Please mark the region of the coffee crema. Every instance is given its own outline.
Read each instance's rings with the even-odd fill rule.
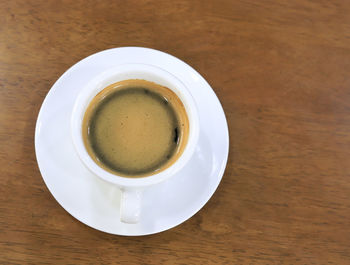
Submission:
[[[112,84],[105,88],[94,97],[88,106],[83,119],[82,131],[84,144],[90,156],[102,168],[116,175],[127,177],[143,177],[155,174],[169,167],[181,156],[187,143],[189,131],[189,121],[183,104],[176,94],[168,88],[149,81],[137,79],[129,79]]]

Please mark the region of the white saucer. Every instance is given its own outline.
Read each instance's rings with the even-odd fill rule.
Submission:
[[[74,217],[85,224],[96,229],[112,234],[133,236],[157,233],[171,228],[180,224],[192,216],[203,207],[213,194],[220,182],[226,166],[228,154],[229,140],[227,124],[223,110],[218,99],[209,85],[198,72],[182,61],[168,54],[155,50],[144,48],[126,47],[106,50],[87,57],[68,69],[57,81],[50,90],[43,103],[37,120],[35,136],[35,146],[37,159],[42,176],[49,190],[61,206]],[[88,171],[79,159],[73,147],[70,132],[70,117],[74,102],[80,89],[93,77],[111,67],[126,63],[139,63],[150,64],[165,69],[181,80],[190,90],[198,106],[200,122],[200,130],[199,143],[194,155],[187,166],[171,179],[148,189],[144,193],[141,217],[139,224],[125,224],[120,222],[119,213],[119,190],[104,182]]]

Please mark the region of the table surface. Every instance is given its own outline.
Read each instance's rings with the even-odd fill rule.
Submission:
[[[286,1],[243,1],[227,0],[205,1],[85,1],[79,0],[49,1],[0,1],[0,264],[107,264],[111,263],[130,264],[350,264],[350,1]],[[212,198],[196,215],[176,228],[154,235],[142,237],[124,237],[105,234],[84,225],[72,217],[55,201],[42,180],[35,157],[34,142],[35,123],[41,104],[52,85],[66,69],[84,57],[101,50],[121,46],[143,46],[165,51],[189,63],[207,79],[220,99],[227,117],[230,134],[230,153],[227,166],[222,182]]]

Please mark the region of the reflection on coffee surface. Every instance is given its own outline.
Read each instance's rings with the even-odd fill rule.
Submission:
[[[189,121],[183,104],[176,94],[168,88],[145,80],[132,79],[118,82],[108,86],[95,96],[88,106],[84,116],[82,132],[85,146],[92,159],[101,167],[114,174],[127,177],[145,177],[159,172],[167,168],[175,162],[182,153],[186,145],[189,132]]]

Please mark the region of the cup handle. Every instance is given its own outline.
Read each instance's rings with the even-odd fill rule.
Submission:
[[[138,223],[140,215],[141,210],[141,206],[142,190],[138,189],[122,189],[121,198],[120,214],[120,218],[121,222],[132,224]]]

